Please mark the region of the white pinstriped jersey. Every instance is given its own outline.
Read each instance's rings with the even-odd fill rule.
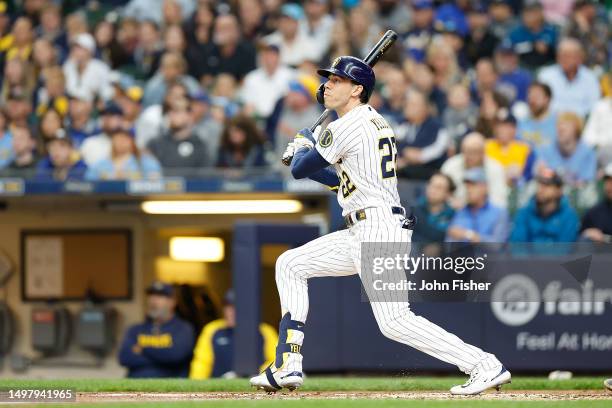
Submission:
[[[323,158],[334,166],[340,181],[340,185],[338,189],[338,201],[343,210],[343,216],[360,209],[371,207],[381,207],[400,206],[400,200],[397,188],[396,165],[396,156],[397,152],[394,133],[387,121],[369,105],[360,105],[350,111],[342,117],[330,123],[318,138],[316,148]]]

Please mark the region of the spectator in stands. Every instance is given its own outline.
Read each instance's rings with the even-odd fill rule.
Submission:
[[[223,130],[223,126],[221,122],[216,119],[211,113],[211,102],[209,96],[202,91],[190,96],[192,118],[194,125],[194,132],[202,141],[206,145],[208,154],[208,163],[217,163],[217,156],[220,146],[221,134]]]
[[[2,82],[1,97],[1,102],[6,102],[8,95],[16,92],[23,93],[27,95],[32,95],[34,88],[34,80],[33,73],[29,68],[29,64],[17,57],[15,57],[5,62],[4,69],[4,74]]]
[[[0,170],[8,166],[13,160],[15,153],[13,149],[13,137],[12,133],[8,128],[8,123],[6,113],[2,110],[0,110]]]
[[[331,35],[334,23],[334,19],[328,12],[329,0],[305,0],[304,5],[305,19],[300,20],[299,27],[301,34],[306,36],[313,47],[312,52],[312,61],[320,61],[328,51],[331,43]]]
[[[463,140],[461,144],[461,153],[450,158],[444,162],[440,171],[452,178],[457,188],[455,192],[455,207],[461,207],[465,205],[466,199],[466,190],[463,181],[464,173],[469,169],[483,167],[487,178],[489,200],[497,207],[507,208],[508,202],[508,188],[505,179],[505,173],[501,164],[485,156],[485,138],[479,133],[474,132],[467,135]]]
[[[53,181],[82,180],[87,169],[86,164],[80,159],[77,151],[74,147],[73,142],[69,135],[63,129],[59,129],[55,134],[53,138],[48,139],[46,143],[46,148],[48,155],[37,164],[36,179],[42,181]]]
[[[612,162],[605,167],[603,179],[604,195],[602,201],[587,211],[582,220],[581,231],[581,237],[585,240],[602,243],[603,242],[612,243]]]
[[[499,40],[495,36],[490,25],[490,21],[485,4],[481,2],[472,2],[472,5],[468,11],[467,19],[469,30],[465,43],[465,50],[467,61],[470,65],[474,65],[482,58],[491,58]]]
[[[118,87],[115,93],[114,101],[122,110],[126,128],[135,128],[142,112],[142,107],[141,103],[143,95],[143,91],[141,87],[133,85],[123,86]]]
[[[42,72],[44,69],[57,66],[59,63],[58,53],[55,47],[51,41],[45,38],[37,38],[33,45],[33,52],[32,57],[34,74]]]
[[[141,153],[136,146],[133,135],[130,131],[120,128],[110,131],[111,151],[109,157],[103,158],[87,168],[86,179],[91,180],[120,180],[157,179],[161,177],[161,168],[159,162],[148,153]]]
[[[431,115],[429,104],[424,94],[416,90],[410,90],[407,95],[404,111],[406,122],[396,128],[396,135],[398,142],[398,148],[397,167],[401,175],[411,178],[422,179],[429,179],[440,167],[444,161],[450,140],[447,131],[443,129],[439,120]]]
[[[144,108],[154,105],[162,103],[169,87],[174,83],[178,82],[185,86],[188,92],[186,93],[196,93],[199,89],[199,84],[194,78],[185,74],[187,69],[187,63],[181,54],[175,53],[165,53],[161,58],[160,67],[159,71],[147,82],[144,90],[143,103]]]
[[[161,34],[158,26],[153,20],[148,20],[140,23],[139,30],[139,40],[134,52],[133,58],[136,66],[139,71],[137,74],[138,77],[149,78],[153,76],[158,69],[163,51],[163,45],[161,41]]]
[[[475,77],[471,85],[472,100],[477,104],[482,102],[483,97],[486,93],[490,93],[496,91],[499,77],[495,66],[492,60],[487,58],[483,58],[476,63],[475,70]]]
[[[246,75],[240,92],[242,100],[246,106],[246,110],[253,113],[260,118],[268,118],[272,113],[279,99],[287,93],[290,80],[295,76],[295,71],[280,63],[279,48],[275,45],[263,45],[259,55],[260,67]]]
[[[499,42],[500,42],[508,38],[510,34],[517,26],[517,22],[510,4],[507,0],[491,0],[489,3],[488,13],[490,17],[490,25],[492,32]]]
[[[7,168],[11,172],[26,170],[33,170],[37,167],[38,157],[36,150],[36,141],[33,137],[31,131],[28,127],[13,127],[11,131],[13,141],[12,145],[13,159]],[[24,176],[30,176],[28,173]]]
[[[475,127],[478,115],[478,108],[471,102],[469,90],[464,84],[456,84],[449,89],[448,96],[448,106],[445,110],[442,116],[443,126],[449,134],[449,138],[451,142],[450,149],[453,154],[459,150],[460,143],[462,139],[469,131]]]
[[[277,157],[280,157],[287,145],[295,136],[299,130],[310,126],[317,119],[321,112],[321,110],[316,100],[316,92],[319,85],[319,79],[306,74],[300,74],[297,78],[292,80],[289,85],[289,92],[278,105],[275,114],[276,118],[271,118],[268,125],[270,129],[268,133],[274,135],[272,142],[276,148]]]
[[[212,105],[223,113],[218,118],[219,121],[225,121],[225,118],[231,118],[240,112],[241,108],[239,101],[238,85],[236,79],[231,74],[220,74],[215,78],[211,92],[211,97]]]
[[[223,73],[231,74],[236,80],[241,80],[249,72],[256,68],[256,49],[252,42],[241,37],[240,27],[237,18],[231,14],[217,16],[214,23],[213,41],[214,45],[210,55],[202,69],[198,77],[200,78],[206,74],[216,75]]]
[[[412,29],[405,34],[402,43],[405,53],[411,58],[417,62],[424,62],[427,50],[435,32],[433,27],[434,15],[434,6],[432,0],[417,0],[412,2]]]
[[[381,28],[377,26],[373,20],[373,17],[364,6],[356,7],[350,10],[348,21],[349,31],[353,47],[356,51],[356,56],[360,58],[365,58],[374,45],[378,40],[380,36]]]
[[[189,374],[190,379],[225,378],[235,378],[234,367],[234,330],[236,325],[235,295],[231,288],[225,295],[223,301],[223,317],[212,321],[204,326],[195,346]],[[275,347],[278,340],[278,335],[273,327],[265,323],[259,323],[259,335],[256,341],[260,350],[259,361],[262,371],[275,359]]]
[[[569,24],[565,26],[565,35],[569,37],[575,38],[583,45],[585,52],[585,57],[584,62],[588,67],[603,66],[609,65],[609,49],[610,33],[609,22],[598,17],[597,2],[594,0],[578,0],[574,3],[574,7]]]
[[[610,136],[612,129],[612,95],[610,95],[598,101],[590,113],[581,138],[584,143],[597,150],[598,162],[603,166],[608,163],[612,162],[612,138]]]
[[[110,68],[103,62],[94,58],[96,50],[96,45],[95,40],[91,34],[87,33],[82,33],[77,35],[71,42],[70,54],[68,60],[64,63],[63,68],[66,84],[66,89],[69,94],[80,94],[89,99],[92,100],[96,97],[106,100],[112,97],[112,88],[110,84]]]
[[[590,147],[580,140],[582,129],[582,121],[579,116],[571,112],[560,113],[557,122],[557,138],[556,142],[542,147],[537,150],[537,156],[540,162],[537,166],[544,166],[553,170],[558,173],[565,183],[573,187],[582,186],[587,183],[595,180],[597,161],[595,152]]]
[[[523,176],[528,160],[530,153],[530,148],[528,144],[522,141],[516,140],[516,129],[517,123],[515,117],[506,109],[501,109],[498,113],[494,127],[494,138],[486,141],[485,153],[488,158],[495,160],[501,164],[504,168],[508,185],[514,185]]]
[[[383,87],[381,91],[383,102],[382,106],[376,110],[393,126],[404,121],[404,115],[403,113],[408,85],[406,77],[404,73],[400,68],[390,67],[385,73],[381,80]]]
[[[145,322],[131,326],[127,330],[118,353],[119,363],[127,368],[127,377],[134,378],[162,378],[187,377],[195,339],[193,327],[175,314],[176,301],[174,297],[174,288],[170,285],[159,281],[153,283],[147,290],[147,306]]]
[[[222,135],[217,167],[232,168],[248,168],[265,166],[266,164],[262,142],[262,137],[254,121],[246,116],[238,115],[228,121]]]
[[[454,209],[450,206],[449,201],[455,189],[455,185],[452,179],[448,176],[438,171],[432,175],[427,184],[425,194],[420,197],[413,209],[413,213],[416,217],[418,221],[412,239],[415,242],[443,242],[445,238],[448,227],[455,213]]]
[[[164,12],[167,12],[167,8],[166,3],[173,3],[179,7],[180,15],[179,17],[185,20],[189,18],[193,13],[195,9],[195,2],[191,0],[130,0],[123,10],[123,17],[127,17],[135,19],[141,22],[146,21],[154,21],[158,26],[162,26],[164,22]]]
[[[317,61],[317,55],[320,51],[305,31],[300,30],[300,24],[305,18],[304,11],[300,5],[292,3],[286,3],[281,8],[281,13],[277,31],[265,37],[264,41],[279,48],[280,52],[280,59],[282,64],[293,67],[297,67],[303,62],[307,60]]]
[[[90,167],[99,161],[111,158],[111,134],[124,127],[123,113],[122,108],[110,101],[100,112],[100,132],[85,139],[81,145],[80,150],[82,157],[86,164]]]
[[[55,137],[55,135],[58,130],[63,128],[63,118],[57,110],[53,109],[48,109],[41,117],[39,121],[38,134],[41,141],[44,145],[49,140]]]
[[[165,170],[172,168],[198,169],[212,165],[208,161],[207,147],[197,135],[193,132],[193,122],[188,99],[181,99],[169,107],[168,115],[168,129],[160,136],[151,140],[148,144],[148,149],[159,161]]]
[[[30,116],[32,112],[32,103],[30,95],[20,90],[14,89],[8,96],[5,112],[7,113],[10,125],[19,126],[29,126],[30,122],[32,118]]]
[[[84,92],[74,93],[70,95],[68,120],[67,123],[66,130],[76,149],[79,149],[84,140],[94,134],[96,127],[95,120],[92,119],[93,107],[93,103],[91,94]]]
[[[541,147],[555,142],[557,133],[556,127],[557,125],[557,114],[550,109],[550,104],[552,96],[552,92],[550,88],[547,84],[540,82],[534,82],[529,86],[527,101],[529,109],[529,116],[523,119],[518,122],[518,135],[520,139],[526,141],[535,148]]]
[[[557,33],[554,27],[546,22],[543,15],[542,6],[538,0],[529,0],[524,4],[521,16],[521,23],[514,29],[510,33],[508,37],[514,49],[518,54],[523,65],[530,69],[536,69],[553,62],[555,54],[555,49],[557,42]]]
[[[34,37],[32,20],[29,17],[23,16],[16,19],[13,24],[10,38],[6,47],[5,60],[10,60],[14,58],[19,58],[23,61],[29,61],[31,57],[33,39]]]
[[[64,52],[68,47],[66,35],[62,22],[62,12],[60,4],[48,3],[40,10],[40,23],[36,29],[36,36],[40,39],[44,39],[50,42],[55,47],[56,51],[60,53],[59,60],[64,60]]]
[[[264,8],[264,3],[257,0],[243,0],[238,2],[237,7],[237,16],[240,22],[242,34],[246,38],[251,41],[253,41],[260,37],[269,33],[265,24],[268,17]],[[197,12],[198,12],[205,7],[199,6]],[[210,5],[207,5],[206,9],[210,10],[211,9]]]
[[[53,109],[60,113],[63,117],[68,114],[69,104],[69,99],[65,91],[65,78],[62,70],[60,66],[55,66],[46,68],[41,73],[40,80],[42,83],[36,94],[37,104],[35,112],[39,118],[49,109]]]
[[[475,130],[483,135],[487,138],[493,137],[493,128],[497,113],[502,109],[510,109],[510,104],[507,98],[499,92],[495,91],[485,91],[482,95],[479,108],[479,116],[477,121]]]
[[[525,102],[527,98],[527,94],[529,86],[532,80],[531,74],[527,71],[519,68],[519,59],[512,45],[508,41],[504,41],[496,48],[495,55],[495,65],[499,74],[498,87],[504,95],[509,95],[511,101],[520,101]]]
[[[96,57],[105,63],[112,69],[118,69],[132,62],[132,58],[130,53],[132,46],[126,47],[129,37],[124,31],[123,36],[123,43],[119,43],[117,36],[116,27],[110,20],[101,20],[94,28],[93,33],[96,44]],[[122,22],[122,26],[126,26],[126,22]]]
[[[505,209],[490,203],[488,195],[488,180],[484,168],[476,167],[468,170],[464,173],[463,180],[467,194],[466,206],[460,210],[456,212],[447,230],[446,238],[447,242],[467,242],[478,243],[483,242],[500,243],[506,241],[508,232],[508,215]]]
[[[445,93],[449,90],[451,86],[457,83],[462,82],[463,78],[463,74],[459,65],[456,53],[450,45],[438,38],[434,38],[427,50],[426,61],[431,66],[434,76],[434,82],[437,88]]]
[[[535,196],[530,200],[526,206],[518,210],[514,219],[514,226],[510,236],[510,242],[572,242],[576,240],[579,224],[578,217],[563,194],[563,180],[558,174],[549,169],[542,169],[537,175],[537,188]]]
[[[426,95],[429,102],[432,103],[438,113],[444,112],[447,106],[447,98],[446,93],[435,84],[433,70],[426,64],[413,64],[407,63],[409,74],[409,80],[412,87],[418,90]]]
[[[601,91],[597,78],[591,69],[583,65],[584,53],[581,44],[576,39],[566,38],[560,42],[558,47],[557,64],[540,70],[538,80],[549,85],[552,91],[552,101],[551,108],[557,112],[568,111],[575,112],[583,118],[587,116],[601,96]]]

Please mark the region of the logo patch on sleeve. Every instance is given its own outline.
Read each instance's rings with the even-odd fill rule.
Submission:
[[[333,139],[332,132],[328,129],[326,129],[319,139],[319,145],[324,148],[331,146]]]

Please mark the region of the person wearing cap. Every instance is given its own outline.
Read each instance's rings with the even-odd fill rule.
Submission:
[[[611,34],[610,23],[604,18],[598,17],[598,2],[595,0],[577,0],[574,4],[570,19],[564,30],[564,36],[575,38],[583,45],[585,53],[585,65],[592,67],[609,65],[609,44]]]
[[[600,202],[586,212],[582,219],[581,230],[581,238],[588,241],[612,243],[612,161],[605,166],[603,173],[603,196]]]
[[[487,176],[489,200],[497,207],[507,208],[508,204],[509,189],[506,180],[503,166],[495,160],[488,158],[485,154],[486,141],[483,135],[476,132],[472,132],[465,136],[461,142],[460,153],[447,159],[442,166],[441,171],[451,177],[457,186],[453,200],[455,208],[465,205],[467,195],[465,186],[463,182],[463,177],[467,169],[483,167]]]
[[[83,91],[69,94],[69,109],[66,130],[69,136],[73,142],[76,149],[79,149],[81,145],[86,139],[94,134],[96,130],[96,121],[92,118],[93,108],[93,102],[91,94]]]
[[[547,168],[541,168],[536,177],[537,185],[536,193],[525,206],[518,210],[513,221],[513,228],[509,240],[511,242],[574,242],[577,237],[579,225],[578,216],[563,193],[563,180],[556,172]]]
[[[223,318],[212,321],[204,326],[195,346],[193,359],[191,363],[189,375],[190,379],[203,379],[215,377],[233,378],[237,375],[233,372],[234,362],[234,331],[236,323],[235,297],[234,291],[230,289],[225,295],[223,301]],[[275,350],[278,339],[277,331],[269,324],[262,322],[259,326],[259,336],[256,340],[260,351],[260,358],[261,370],[265,369],[275,358]]]
[[[550,104],[552,96],[552,92],[549,86],[543,83],[537,81],[531,83],[527,92],[527,102],[529,110],[529,115],[518,122],[518,137],[527,142],[535,149],[541,146],[547,145],[555,142],[557,133],[556,125],[557,119],[557,113],[550,110]]]
[[[131,128],[135,127],[140,117],[142,110],[142,104],[143,90],[140,86],[134,85],[127,85],[125,86],[119,86],[119,90],[115,93],[115,97],[114,99],[116,103],[121,109],[123,113],[123,117],[126,127]]]
[[[88,168],[85,178],[89,180],[152,180],[161,178],[162,172],[160,164],[152,155],[147,152],[140,152],[135,143],[133,132],[120,127],[110,131],[111,151],[109,157],[103,158],[96,162]]]
[[[87,168],[86,164],[79,158],[78,153],[74,147],[72,139],[69,136],[63,129],[59,129],[54,136],[46,141],[46,149],[49,154],[38,163],[35,178],[40,181],[68,181],[83,180]]]
[[[280,51],[277,45],[264,43],[259,54],[259,68],[248,73],[244,79],[240,92],[240,99],[244,102],[246,110],[253,112],[257,117],[266,119],[271,115],[277,102],[281,98],[287,93],[290,80],[296,75],[295,71],[280,62]]]
[[[405,54],[417,62],[424,62],[427,49],[435,33],[433,26],[434,16],[434,6],[432,0],[416,0],[412,2],[412,29],[403,35],[401,41]]]
[[[582,119],[574,113],[570,112],[565,112],[558,115],[557,122],[557,138],[555,142],[537,149],[538,164],[535,166],[544,166],[552,169],[559,173],[563,179],[565,183],[573,187],[580,187],[595,180],[597,164],[597,159],[595,151],[589,146],[580,140],[583,123]]]
[[[458,211],[454,216],[448,228],[446,242],[497,243],[506,242],[509,224],[508,215],[506,210],[491,203],[488,197],[487,176],[483,167],[476,167],[466,171],[463,177],[463,181],[467,192],[466,206]]]
[[[293,3],[283,4],[280,13],[281,13],[277,30],[263,39],[267,43],[276,45],[280,51],[280,59],[282,64],[293,67],[298,67],[303,61],[316,61],[318,49],[316,45],[305,33],[299,29],[301,21],[305,19],[304,11],[300,5]]]
[[[96,50],[96,45],[94,37],[88,33],[81,33],[72,38],[69,56],[63,66],[63,69],[66,81],[66,89],[69,94],[81,94],[92,100],[96,97],[106,100],[112,98],[112,87],[110,83],[110,68],[102,61],[94,58]]]
[[[485,153],[488,158],[495,160],[501,164],[505,170],[507,180],[510,185],[515,184],[522,176],[525,171],[531,151],[529,145],[522,141],[517,140],[516,133],[517,122],[514,116],[506,108],[502,108],[497,113],[494,124],[494,138],[486,140]]]
[[[508,41],[504,41],[496,47],[494,61],[499,75],[498,86],[503,88],[507,87],[511,89],[511,93],[516,97],[512,100],[526,102],[528,87],[532,81],[532,77],[530,73],[519,66],[519,59],[512,45]]]
[[[194,132],[202,141],[206,145],[208,154],[208,159],[210,163],[217,163],[217,157],[220,145],[221,136],[223,129],[223,123],[213,116],[211,110],[211,101],[209,96],[205,91],[200,91],[190,95],[192,120],[194,125]]]
[[[156,280],[146,291],[146,320],[142,323],[133,325],[127,329],[118,353],[119,364],[127,368],[127,377],[134,378],[170,378],[187,377],[195,339],[193,327],[175,314],[176,302],[173,286]]]
[[[564,38],[559,44],[557,50],[557,63],[542,69],[538,75],[538,80],[547,84],[551,87],[553,96],[551,106],[556,112],[569,111],[574,112],[584,118],[589,114],[601,96],[601,91],[598,79],[593,70],[583,65],[584,57],[583,45],[578,40],[571,38]]]
[[[539,0],[527,0],[524,5],[521,16],[521,22],[515,29],[511,31],[508,37],[512,45],[519,56],[522,64],[530,69],[537,69],[554,61],[555,51],[558,36],[555,28],[545,21],[541,5]]]
[[[308,127],[317,119],[321,112],[320,107],[316,101],[316,93],[319,83],[317,78],[307,74],[301,74],[289,82],[288,91],[286,95],[277,105],[273,115],[269,119],[267,123],[267,133],[273,135],[274,145],[279,156],[282,156],[282,152],[298,131],[303,128]]]
[[[109,101],[100,112],[100,132],[92,136],[86,138],[80,146],[80,151],[84,161],[88,166],[92,166],[99,161],[107,159],[111,156],[111,133],[124,127],[123,112],[120,106]]]

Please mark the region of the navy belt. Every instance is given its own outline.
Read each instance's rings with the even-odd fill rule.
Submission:
[[[366,213],[366,209],[360,209],[348,214],[344,216],[344,220],[347,227],[351,227],[358,222],[367,218]],[[405,211],[403,207],[393,206],[391,208],[392,214],[401,215],[405,215]]]

